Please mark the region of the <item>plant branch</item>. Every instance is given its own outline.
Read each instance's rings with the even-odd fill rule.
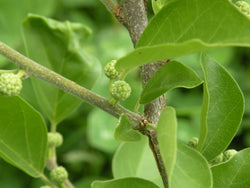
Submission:
[[[166,105],[166,101],[163,95],[150,103],[145,105],[144,112],[147,121],[142,121],[138,128],[141,133],[149,137],[149,144],[152,151],[155,157],[156,162],[161,176],[163,181],[164,187],[167,188],[168,186],[168,178],[164,163],[160,153],[157,136],[157,132],[153,129],[145,130],[146,125],[149,121],[149,123],[157,124],[160,114]],[[123,17],[122,21],[119,21],[128,29],[132,41],[135,48],[142,33],[146,27],[148,23],[147,16],[147,9],[146,11],[147,0],[125,0],[120,13]],[[144,88],[144,86],[154,73],[162,66],[162,62],[154,62],[156,63],[147,64],[141,67],[142,84]]]
[[[122,113],[126,114],[129,118],[130,122],[137,125],[141,118],[140,115],[130,111],[120,105],[111,105],[108,99],[98,95],[85,88],[66,78],[42,66],[30,59],[24,56],[18,52],[1,42],[0,43],[0,54],[1,54],[14,63],[21,69],[25,71],[27,75],[35,77],[43,80],[54,85],[71,94],[93,105],[98,107],[112,115],[119,118]]]

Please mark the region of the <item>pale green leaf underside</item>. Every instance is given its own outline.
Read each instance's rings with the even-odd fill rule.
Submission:
[[[179,0],[168,4],[153,18],[143,33],[135,50],[130,53],[126,56],[119,59],[116,66],[119,71],[123,71],[127,69],[131,69],[137,66],[151,62],[173,58],[193,53],[207,50],[213,48],[228,46],[250,46],[250,20],[237,9],[232,3],[227,0],[217,1],[219,0]]]
[[[90,33],[89,29],[80,24],[72,23],[67,21],[63,22],[56,21],[45,17],[30,14],[23,24],[22,28],[25,45],[28,57],[34,60],[40,64],[64,76],[89,89],[91,88],[98,77],[98,74],[100,70],[99,62],[94,58],[85,52],[81,46],[80,39],[86,39]],[[80,105],[82,101],[75,97],[46,82],[32,78],[32,82],[39,107],[45,114],[52,123],[59,123]]]
[[[151,101],[160,96],[166,92],[178,87],[188,88],[192,88],[197,86],[201,84],[203,82],[202,81],[194,71],[188,67],[179,62],[175,61],[171,61],[171,62],[166,63],[166,65],[162,66],[150,79],[145,86],[142,92],[140,99],[140,103],[143,104],[151,102]]]
[[[130,122],[128,118],[125,114],[122,114],[119,119],[118,123],[115,129],[114,136],[115,139],[119,141],[130,142],[136,141],[140,140],[140,134],[135,130],[131,127]]]
[[[94,181],[91,186],[91,188],[159,188],[158,186],[151,182],[147,180],[133,177],[129,177],[131,178],[124,178],[111,180],[105,181]]]
[[[162,180],[156,165],[154,157],[151,150],[150,150],[148,142],[148,138],[144,136],[142,136],[140,140],[136,142],[126,143],[122,143],[117,150],[113,158],[112,165],[112,169],[114,178],[134,177],[138,177],[143,179],[147,179],[153,182],[160,187],[163,187]]]
[[[244,100],[243,95],[237,83],[226,70],[212,59],[206,55],[202,53],[201,59],[201,63],[203,71],[204,77],[204,90],[203,103],[201,115],[201,129],[198,147],[202,154],[209,160],[213,159],[215,157],[225,150],[235,135],[239,127],[242,117],[244,109]]]
[[[214,166],[211,168],[213,175],[214,188],[220,188],[224,187],[231,188],[249,188],[250,186],[250,148],[245,149],[239,152],[231,159],[228,162],[220,164],[221,165]]]
[[[177,156],[174,168],[172,174],[170,182],[170,187],[173,188],[184,188],[182,187],[189,188],[212,188],[212,175],[207,162],[205,158],[197,151],[189,147],[182,143],[178,143]]]
[[[157,133],[158,137],[159,147],[166,169],[168,176],[171,181],[171,177],[174,166],[176,160],[177,144],[177,122],[175,109],[171,107],[166,107],[161,113],[157,126]]]
[[[43,170],[44,169],[46,153],[47,143],[47,134],[46,127],[44,121],[39,113],[33,109],[33,108],[18,97],[13,97],[9,98],[0,96],[0,134],[0,156],[8,162],[27,173],[31,176],[35,177],[39,177]]]

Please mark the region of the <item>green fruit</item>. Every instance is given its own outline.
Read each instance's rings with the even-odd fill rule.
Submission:
[[[52,180],[53,181],[59,184],[65,183],[64,182],[68,177],[68,173],[64,167],[60,166],[57,166],[59,167],[55,167],[50,173],[50,176]]]
[[[250,6],[247,2],[243,1],[237,1],[235,4],[239,10],[249,18],[250,18]]]
[[[105,74],[108,78],[113,79],[115,79],[119,77],[119,73],[115,68],[116,60],[113,60],[107,64],[104,69]]]
[[[188,142],[187,145],[195,149],[197,148],[198,144],[198,138],[196,137],[191,138]]]
[[[111,94],[114,99],[118,101],[123,101],[127,99],[130,95],[131,91],[131,88],[129,84],[124,81],[119,81],[121,80],[114,82],[111,87]]]
[[[223,153],[221,153],[212,160],[210,162],[211,165],[215,165],[219,164],[223,162],[224,157]]]
[[[0,75],[0,94],[6,96],[15,96],[19,94],[22,88],[22,81],[18,75],[13,73],[4,73]]]
[[[237,151],[233,149],[228,149],[230,150],[227,150],[223,153],[224,155],[223,161],[227,161],[233,157],[236,153],[239,153]]]
[[[51,132],[47,134],[48,138],[48,146],[51,147],[60,147],[58,146],[62,145],[63,141],[63,138],[61,134],[57,132],[55,133],[51,133]]]

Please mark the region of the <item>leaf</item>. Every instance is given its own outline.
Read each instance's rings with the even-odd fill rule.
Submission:
[[[30,12],[43,15],[51,15],[55,7],[55,1],[47,0],[42,1],[40,0],[21,0],[23,1],[17,0],[1,0],[0,3],[0,27],[1,25],[0,34],[0,41],[1,41],[15,48],[15,46],[20,45],[22,36],[21,34],[20,27],[23,20],[29,12]]]
[[[233,156],[228,162],[222,163],[211,168],[213,176],[214,185],[212,186],[215,188],[219,188],[223,187],[228,188],[246,188],[250,187],[250,148],[249,148],[242,150]]]
[[[170,187],[173,188],[184,188],[182,187],[189,188],[212,188],[212,175],[207,162],[205,158],[197,151],[187,146],[182,143],[178,143],[177,156],[174,168],[172,174],[170,182]]]
[[[159,147],[166,169],[169,178],[171,177],[174,166],[176,160],[177,144],[177,121],[176,116],[175,109],[171,107],[166,107],[161,113],[157,126],[157,133],[158,137]]]
[[[191,88],[195,87],[201,84],[203,82],[202,81],[194,71],[181,63],[176,61],[172,61],[167,63],[158,70],[150,79],[145,86],[143,90],[141,95],[140,102],[142,104],[148,103],[160,96],[164,94],[166,92],[178,87]]]
[[[23,24],[24,39],[28,55],[32,59],[44,66],[64,76],[89,89],[92,87],[98,77],[100,66],[98,61],[94,58],[86,53],[80,45],[80,38],[86,39],[90,33],[89,29],[82,25],[81,24],[71,23],[67,21],[62,23],[57,21],[40,16],[30,14]],[[80,105],[82,101],[79,99],[71,95],[44,81],[33,79],[32,80],[33,85],[39,106],[53,124],[59,123]]]
[[[31,176],[35,177],[39,177],[44,169],[45,163],[46,152],[47,144],[47,133],[45,124],[40,114],[36,111],[28,104],[18,97],[13,97],[9,98],[0,96],[0,134],[0,156],[8,162],[27,173]]]
[[[119,141],[130,142],[136,141],[140,140],[141,137],[139,133],[131,127],[130,122],[128,118],[125,114],[122,114],[119,119],[117,126],[115,129],[114,136],[115,139]]]
[[[127,187],[132,188],[159,188],[158,186],[151,182],[150,181],[138,178],[134,178],[130,177],[132,178],[124,178],[111,180],[105,181],[94,181],[91,186],[91,188],[129,188]]]
[[[115,179],[119,178],[130,177],[138,177],[143,179],[147,179],[153,182],[160,187],[163,187],[161,177],[157,168],[155,160],[153,155],[152,152],[149,147],[148,140],[145,136],[142,136],[141,140],[137,142],[126,143],[122,143],[117,150],[113,158],[112,165],[112,167],[113,175]]]
[[[117,119],[114,117],[106,113],[106,112],[96,108],[90,113],[88,117],[87,128],[87,136],[89,144],[94,147],[105,152],[111,153],[115,151],[119,144],[114,138],[114,132],[115,126],[117,123]]]
[[[245,16],[229,1],[208,0],[182,0],[172,2],[163,7],[158,14],[154,16],[147,27],[142,34],[135,50],[118,60],[116,67],[120,72],[125,71],[147,63],[174,58],[193,53],[203,51],[214,48],[229,46],[250,46],[250,20]]]
[[[201,63],[203,71],[204,77],[204,92],[202,109],[201,114],[201,127],[198,148],[205,157],[209,160],[213,159],[215,157],[225,150],[235,135],[240,125],[243,114],[244,108],[244,100],[243,95],[237,83],[232,77],[221,65],[217,64],[214,60],[207,56],[204,53],[201,57]]]

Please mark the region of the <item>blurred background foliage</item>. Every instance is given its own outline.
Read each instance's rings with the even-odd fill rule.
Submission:
[[[33,13],[38,14],[62,21],[68,20],[74,22],[78,22],[87,26],[92,30],[92,34],[90,38],[82,44],[83,48],[92,55],[97,57],[104,67],[106,63],[113,59],[116,59],[124,55],[133,49],[128,32],[115,19],[98,0],[0,0],[0,40],[22,53],[25,54],[21,30],[21,25],[28,13]],[[117,119],[102,111],[88,104],[83,102],[81,106],[70,115],[69,117],[59,124],[58,131],[62,133],[64,137],[64,144],[57,149],[58,158],[58,162],[66,167],[70,173],[70,179],[75,183],[76,187],[90,187],[90,183],[96,179],[108,179],[112,178],[111,166],[113,154],[120,143],[113,138],[113,131],[117,122]],[[245,112],[241,127],[229,148],[234,148],[238,150],[250,146],[250,48],[234,48],[229,48],[218,49],[208,52],[212,57],[228,69],[237,81],[243,91],[245,98]],[[199,135],[200,110],[202,102],[202,85],[192,90],[184,89],[175,89],[166,95],[168,105],[176,108],[178,117],[178,138],[186,142],[191,138]],[[33,179],[19,170],[0,159],[0,188],[36,188],[42,185],[41,180]],[[126,101],[121,104],[133,111],[141,91],[140,76],[138,69],[131,72],[127,78],[127,82],[131,83],[132,89],[131,97]],[[191,67],[202,77],[202,73],[199,63],[199,54],[194,54],[176,59]],[[108,80],[102,73],[92,90],[97,93],[108,98]],[[15,66],[2,57],[0,57],[0,69],[8,69],[15,68]],[[149,17],[152,17],[152,12],[150,6],[148,10]],[[140,110],[142,113],[142,106]]]

